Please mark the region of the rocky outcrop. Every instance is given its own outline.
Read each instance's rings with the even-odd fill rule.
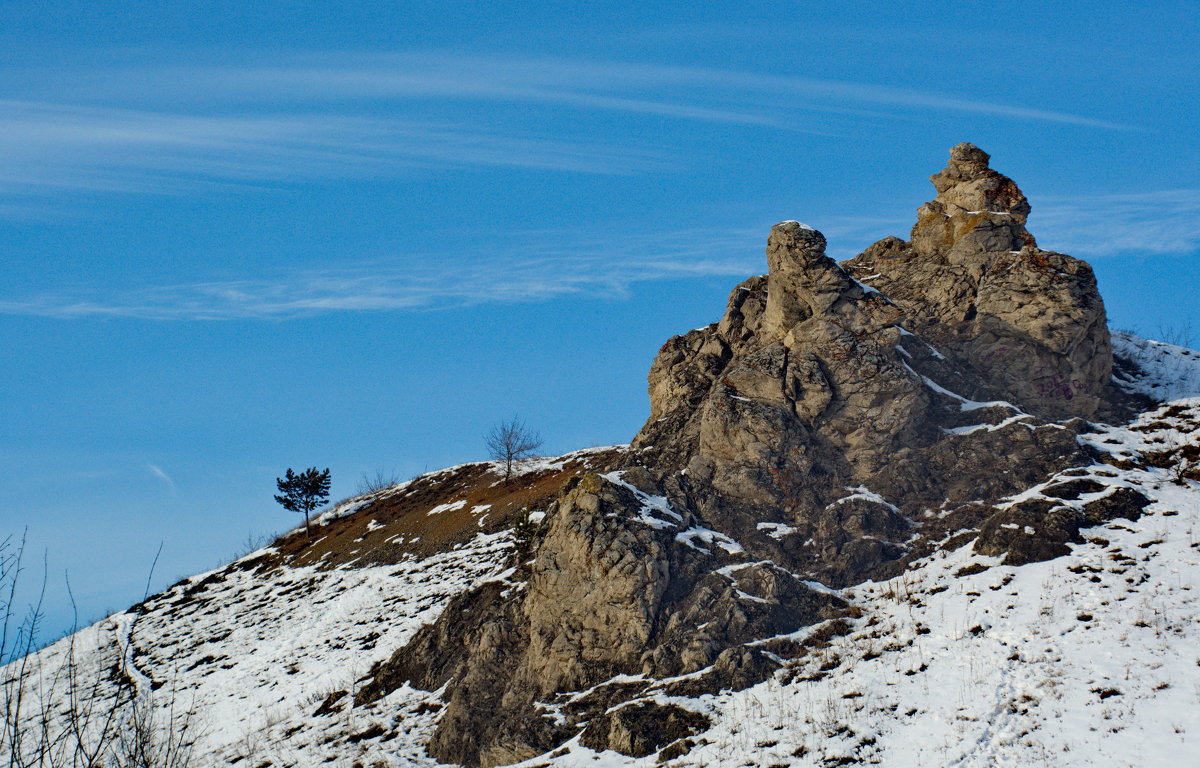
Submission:
[[[823,235],[793,220],[772,227],[766,249],[769,272],[735,287],[721,321],[666,342],[648,376],[652,415],[632,443],[633,452],[675,496],[686,498],[699,516],[792,568],[836,587],[892,574],[902,567],[927,509],[941,514],[975,500],[1002,498],[1084,458],[1074,436],[1082,421],[1050,425],[1038,417],[1071,415],[1047,406],[1031,374],[1018,382],[1023,391],[1004,386],[1005,368],[972,358],[1001,314],[993,294],[1043,274],[1011,269],[1007,256],[986,249],[1033,241],[1023,226],[1030,207],[1014,183],[987,167],[987,155],[969,145],[958,146],[951,167],[934,177],[940,198],[922,208],[922,222],[936,214],[955,225],[926,252],[898,240],[907,260],[896,276],[916,299],[897,302],[889,293],[851,275],[862,270],[864,256],[840,266],[826,255]],[[1079,370],[1073,357],[1099,345],[1103,349],[1080,365],[1107,371],[1107,337],[1102,307],[1086,264],[1070,260],[1085,280],[1056,279],[1066,293],[1033,287],[1021,310],[1006,314],[1006,346],[1057,370]],[[1061,353],[1037,339],[1092,339]],[[962,282],[961,275],[978,273],[976,284]],[[967,205],[991,206],[986,217]]]
[[[675,705],[664,705],[651,702],[643,702],[622,707],[614,711],[601,714],[591,722],[581,736],[580,743],[598,751],[609,749],[634,757],[643,757],[654,753],[664,745],[670,745],[707,728],[710,723],[708,718],[701,714]]]
[[[1137,521],[1150,500],[1139,491],[1126,487],[1109,487],[1090,479],[1078,479],[1059,484],[1045,490],[1043,497],[1030,499],[1003,509],[990,517],[983,525],[974,546],[975,551],[988,556],[1002,556],[1006,565],[1020,565],[1052,559],[1070,553],[1069,545],[1084,541],[1080,530],[1120,518]],[[1096,497],[1084,502],[1078,500],[1090,495]]]
[[[811,481],[815,475],[851,481],[869,476],[904,446],[919,442],[930,400],[928,389],[911,373],[899,345],[901,311],[878,292],[856,282],[825,253],[825,237],[805,225],[789,220],[773,227],[767,242],[768,277],[751,279],[734,289],[722,322],[667,342],[650,371],[651,417],[632,445],[653,457],[648,463],[660,468],[685,469],[696,483],[709,486],[727,498],[758,504],[827,504],[828,490]]]
[[[978,375],[979,389],[963,393],[975,399],[1007,399],[1031,412],[1051,418],[1094,415],[1111,377],[1112,355],[1104,308],[1090,265],[1069,256],[1039,249],[1025,226],[1031,207],[1014,181],[990,168],[988,154],[966,142],[951,149],[948,167],[931,177],[938,196],[920,208],[908,242],[893,237],[879,241],[845,265],[850,274],[882,291],[905,312],[907,327],[937,345],[942,352]]]
[[[1089,266],[1068,256],[1039,250],[1024,225],[1031,208],[1015,182],[991,169],[982,150],[964,143],[952,149],[950,166],[933,177],[937,198],[921,207],[910,241],[888,238],[841,266],[827,255],[822,234],[794,220],[775,225],[766,239],[767,273],[737,285],[719,322],[666,341],[649,373],[651,416],[623,456],[624,470],[578,478],[547,508],[542,528],[506,582],[489,582],[462,596],[373,674],[358,699],[374,701],[405,682],[430,690],[445,689],[446,707],[429,751],[442,761],[490,766],[526,760],[577,736],[588,746],[642,757],[705,729],[705,717],[653,697],[685,689],[689,695],[754,684],[772,674],[786,654],[804,654],[803,628],[846,614],[847,606],[827,589],[898,574],[913,560],[941,546],[959,546],[980,531],[979,550],[1022,562],[1060,555],[1086,525],[1137,504],[1117,494],[1012,505],[1004,499],[1070,467],[1092,463],[1078,436],[1098,406],[1112,369],[1103,305]]]
[[[373,701],[407,681],[433,691],[450,682],[446,710],[429,748],[442,761],[488,766],[517,762],[551,749],[576,734],[615,703],[640,696],[652,680],[696,673],[709,677],[712,689],[756,683],[778,666],[744,643],[796,630],[846,612],[844,602],[776,565],[749,561],[742,547],[730,537],[698,525],[691,515],[675,511],[640,472],[628,473],[645,491],[617,475],[587,475],[549,509],[534,557],[511,583],[490,582],[456,600],[438,622],[421,630],[409,645],[372,673],[372,681],[359,693],[359,703]],[[631,730],[624,716],[610,715],[587,730],[588,742],[645,755],[675,740],[704,718],[672,709],[655,728]],[[623,684],[621,676],[645,679]]]

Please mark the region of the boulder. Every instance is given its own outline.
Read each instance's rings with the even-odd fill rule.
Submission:
[[[661,704],[653,702],[644,702],[629,705],[604,713],[592,721],[581,735],[580,742],[583,746],[599,751],[610,750],[633,757],[644,757],[654,753],[664,746],[707,729],[711,723],[706,716],[673,704]]]

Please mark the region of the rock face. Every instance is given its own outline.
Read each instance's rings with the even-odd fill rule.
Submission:
[[[909,329],[932,342],[953,359],[977,372],[984,387],[966,394],[982,400],[998,397],[1016,402],[1033,413],[1054,418],[1094,415],[1111,374],[1112,354],[1104,309],[1091,268],[1084,262],[1062,254],[1040,250],[1025,226],[1031,207],[1015,183],[989,167],[989,155],[966,142],[951,149],[948,167],[931,177],[938,196],[921,207],[908,243],[892,237],[879,241],[845,265],[850,273],[882,291],[905,312]]]
[[[656,733],[674,740],[691,734],[703,717],[675,706],[643,721],[658,723],[647,732],[634,729],[619,709],[604,716],[612,704],[644,694],[654,679],[701,672],[712,689],[756,682],[777,667],[761,651],[744,647],[748,641],[790,632],[846,612],[842,600],[811,588],[800,577],[771,564],[745,563],[737,543],[673,510],[665,501],[613,476],[587,475],[550,508],[534,560],[521,566],[520,579],[508,585],[490,583],[452,603],[440,621],[425,628],[386,665],[374,671],[374,679],[359,695],[359,701],[372,701],[406,681],[433,691],[451,681],[446,710],[429,750],[442,761],[489,766],[518,762],[553,748],[586,727],[586,741],[647,754],[658,747],[650,737]],[[645,681],[602,686],[620,676],[644,676]],[[581,691],[589,694],[572,697],[560,694]]]
[[[1008,248],[1033,242],[1023,226],[1030,206],[1013,182],[988,168],[986,154],[970,145],[957,146],[950,167],[933,178],[940,198],[922,207],[912,243],[887,239],[843,266],[826,256],[823,235],[793,220],[772,227],[767,243],[768,276],[749,279],[734,289],[721,322],[667,341],[649,372],[651,416],[633,442],[634,453],[674,494],[685,495],[698,514],[742,541],[757,540],[782,562],[836,587],[893,574],[908,555],[914,519],[930,508],[942,514],[979,497],[998,498],[1082,457],[1073,435],[1080,422],[1046,425],[1037,418],[1092,413],[1112,365],[1103,307],[1086,263],[1029,248],[1014,255]],[[1035,373],[1044,368],[1086,378],[1089,383],[1066,399],[1052,398]],[[867,273],[868,255],[885,246],[899,253],[878,270]],[[1045,258],[1064,268],[1051,274],[1035,265]],[[945,237],[921,234],[945,223]],[[792,531],[767,542],[762,531]]]
[[[811,481],[814,473],[860,480],[870,476],[906,445],[918,442],[930,401],[928,388],[911,372],[899,347],[902,312],[881,294],[856,282],[825,253],[825,237],[806,226],[790,220],[772,227],[767,243],[768,277],[748,280],[733,291],[722,323],[667,342],[650,371],[651,417],[632,445],[655,454],[654,466],[676,465],[726,497],[776,505],[827,500],[827,491]]]
[[[530,560],[516,563],[508,583],[490,582],[461,597],[388,662],[374,669],[359,699],[375,700],[404,683],[445,692],[447,705],[429,750],[439,760],[484,767],[525,760],[579,736],[582,744],[642,756],[673,744],[674,755],[706,726],[702,714],[656,702],[652,694],[748,686],[771,675],[781,657],[806,653],[806,641],[778,637],[845,614],[847,605],[812,582],[836,588],[898,574],[914,559],[982,530],[979,547],[1019,562],[1059,555],[1103,505],[1126,504],[1124,499],[1045,500],[1010,508],[1002,500],[1066,468],[1092,462],[1077,437],[1099,405],[1112,369],[1104,310],[1089,266],[1068,256],[1039,250],[1024,225],[1031,207],[1014,182],[989,168],[986,152],[960,143],[947,168],[933,177],[938,197],[920,208],[910,242],[888,237],[841,266],[826,255],[823,235],[793,220],[775,225],[766,239],[767,272],[735,287],[720,322],[666,341],[649,373],[651,415],[625,455],[625,469],[572,482],[548,508]]]

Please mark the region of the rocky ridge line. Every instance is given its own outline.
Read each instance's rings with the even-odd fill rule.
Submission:
[[[705,728],[703,717],[657,700],[654,692],[682,695],[752,685],[807,648],[804,641],[780,639],[808,627],[836,627],[851,607],[825,589],[893,576],[930,551],[982,537],[977,546],[1020,563],[1055,556],[1089,524],[1138,511],[1146,499],[1078,489],[1079,503],[1058,503],[1044,495],[1020,504],[1004,500],[1068,469],[1092,464],[1097,453],[1079,438],[1096,412],[1120,407],[1111,396],[1111,344],[1093,274],[1085,262],[1038,249],[1024,225],[1031,207],[1013,181],[989,168],[986,152],[960,143],[945,170],[932,177],[938,197],[921,207],[909,242],[887,237],[841,266],[827,256],[822,234],[793,220],[772,227],[767,243],[768,272],[734,288],[721,321],[667,341],[649,374],[651,416],[633,442],[623,470],[576,479],[547,509],[544,524],[507,584],[490,583],[457,598],[440,618],[374,671],[360,698],[372,702],[405,682],[430,690],[445,687],[447,706],[429,749],[439,760],[492,767],[546,753],[578,734],[583,744],[641,756]]]

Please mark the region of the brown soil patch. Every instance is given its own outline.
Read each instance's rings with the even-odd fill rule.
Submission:
[[[575,452],[554,461],[562,467],[517,475],[506,485],[490,463],[469,464],[423,475],[406,484],[363,497],[368,502],[352,514],[312,527],[311,538],[302,529],[286,534],[274,543],[278,553],[254,565],[279,564],[332,567],[349,565],[364,566],[394,564],[409,556],[425,558],[469,541],[480,532],[492,533],[511,528],[524,508],[545,510],[571,478],[589,472],[605,472],[617,467],[624,455],[623,448]],[[435,508],[453,503],[454,507],[430,514]]]

